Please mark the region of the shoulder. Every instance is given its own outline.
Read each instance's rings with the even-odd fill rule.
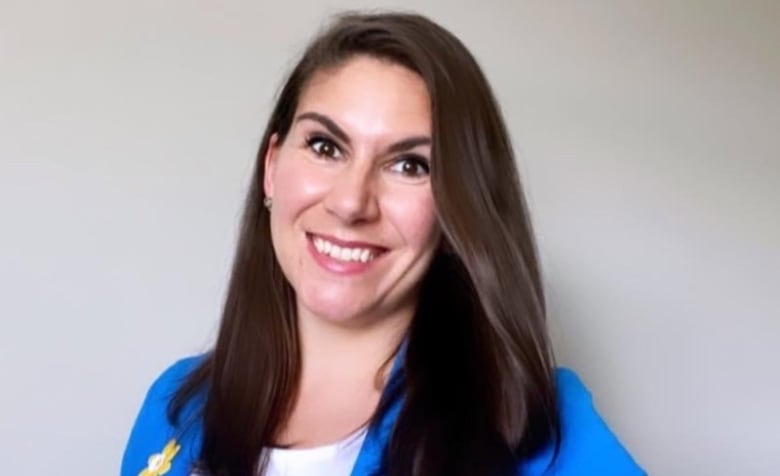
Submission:
[[[179,360],[162,372],[151,385],[141,406],[131,431],[123,456],[120,475],[125,476],[156,474],[143,471],[155,465],[171,465],[170,472],[161,474],[171,475],[188,474],[189,464],[199,454],[200,428],[196,423],[190,431],[185,432],[183,428],[176,427],[168,420],[167,411],[171,399],[184,381],[198,366],[206,356],[200,355]],[[191,402],[190,409],[197,407],[199,402]]]
[[[548,448],[539,455],[523,465],[521,475],[546,475],[573,476],[577,475],[622,476],[642,475],[646,474],[636,463],[598,413],[593,403],[592,396],[575,372],[565,368],[558,368],[556,374],[556,379],[562,434],[560,449],[556,459],[551,466],[553,448]]]

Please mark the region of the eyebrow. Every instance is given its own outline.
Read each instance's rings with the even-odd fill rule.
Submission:
[[[319,123],[325,127],[328,131],[338,139],[349,146],[351,142],[348,134],[331,119],[326,115],[314,112],[304,112],[296,117],[295,122],[303,120],[311,120]],[[428,145],[432,144],[431,138],[427,136],[414,136],[396,142],[390,145],[387,149],[388,153],[396,153],[409,150],[419,146]]]

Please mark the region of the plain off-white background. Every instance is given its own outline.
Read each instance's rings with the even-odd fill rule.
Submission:
[[[653,475],[780,475],[780,312],[780,5],[771,1],[478,1],[417,0],[379,5],[417,9],[449,27],[473,50],[494,85],[515,143],[540,242],[551,308],[551,326],[560,362],[577,370],[587,383],[602,414],[640,463]],[[205,350],[213,339],[227,280],[241,204],[259,138],[276,88],[297,54],[330,12],[367,5],[357,2],[165,1],[45,0],[0,0],[0,443],[1,474],[116,475],[127,434],[149,383],[176,358]]]

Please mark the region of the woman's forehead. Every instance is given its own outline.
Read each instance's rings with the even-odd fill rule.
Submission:
[[[431,103],[427,88],[421,77],[404,66],[366,56],[358,56],[335,68],[324,69],[315,73],[302,92],[296,113],[296,117],[309,112],[325,115],[352,134],[360,136],[373,136],[391,134],[431,135]]]

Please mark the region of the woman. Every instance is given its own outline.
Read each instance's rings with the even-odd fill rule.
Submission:
[[[489,85],[472,56],[452,34],[423,17],[405,14],[344,15],[312,42],[283,87],[263,137],[245,209],[240,237],[216,347],[206,355],[179,361],[152,385],[133,430],[123,460],[122,475],[385,475],[389,476],[643,474],[596,414],[586,390],[571,371],[556,370],[545,324],[545,310],[538,262],[508,135]]]

